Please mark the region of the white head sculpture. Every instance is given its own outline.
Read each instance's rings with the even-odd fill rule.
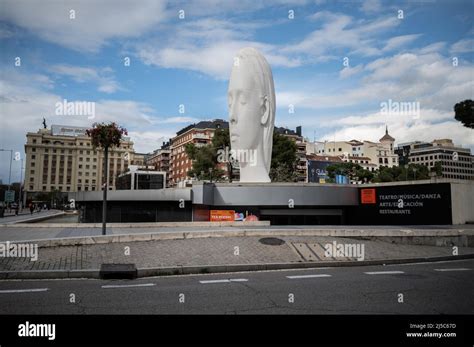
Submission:
[[[228,93],[230,139],[233,156],[239,161],[240,169],[240,182],[270,182],[269,174],[271,161],[273,135],[275,115],[275,96],[273,78],[271,68],[262,54],[254,48],[242,48],[235,58],[229,82]]]

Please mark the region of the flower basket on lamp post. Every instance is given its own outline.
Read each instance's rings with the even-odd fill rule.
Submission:
[[[94,123],[92,128],[86,130],[86,134],[91,138],[91,143],[94,150],[101,147],[104,151],[104,171],[103,176],[104,178],[102,187],[103,189],[103,200],[102,223],[102,235],[106,235],[107,202],[108,178],[108,173],[109,169],[108,164],[108,152],[111,148],[120,146],[120,143],[124,135],[129,135],[126,129],[119,126],[114,122],[110,123]]]

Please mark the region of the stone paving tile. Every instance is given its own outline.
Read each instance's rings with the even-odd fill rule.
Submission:
[[[278,246],[265,245],[259,242],[260,237],[236,237],[149,241],[102,244],[96,245],[69,246],[45,248],[39,248],[38,260],[34,261],[24,258],[0,258],[0,271],[27,270],[57,270],[98,269],[102,263],[134,263],[138,268],[151,267],[162,267],[204,265],[220,265],[262,263],[297,262],[312,260],[304,258],[289,245],[293,243],[305,243],[310,245],[319,244],[321,248],[335,241],[339,244],[345,244],[364,245],[364,260],[441,256],[452,255],[452,247],[442,247],[394,244],[380,241],[370,241],[346,238],[292,236],[294,237],[279,237],[286,242]],[[474,253],[474,248],[459,248],[459,254]],[[347,257],[330,257],[321,261],[347,260]],[[238,248],[238,255],[234,254]]]

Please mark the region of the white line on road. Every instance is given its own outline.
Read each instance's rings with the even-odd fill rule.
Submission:
[[[443,269],[434,269],[434,271],[446,272],[451,271],[468,271],[472,269],[466,268],[445,268]]]
[[[316,274],[314,275],[304,275],[286,276],[286,277],[290,279],[297,279],[312,278],[327,277],[331,277],[331,275],[325,274]]]
[[[366,274],[371,275],[388,274],[402,274],[405,272],[401,271],[378,271],[374,272],[363,272]]]
[[[49,290],[48,288],[38,288],[34,289],[25,289],[7,290],[0,290],[0,293],[18,293],[35,292],[43,292]]]
[[[202,284],[218,283],[222,283],[239,282],[246,282],[249,280],[247,279],[224,279],[220,280],[208,280],[198,281]]]
[[[153,283],[145,283],[147,284],[142,284],[124,285],[104,285],[100,287],[106,289],[111,288],[121,288],[138,287],[146,287],[155,286],[155,284]]]

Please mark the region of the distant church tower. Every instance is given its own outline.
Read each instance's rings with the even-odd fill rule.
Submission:
[[[388,133],[388,126],[386,126],[386,130],[385,135],[381,138],[380,138],[379,142],[383,144],[382,145],[388,149],[389,148],[391,152],[393,151],[393,147],[395,139],[391,136]]]

